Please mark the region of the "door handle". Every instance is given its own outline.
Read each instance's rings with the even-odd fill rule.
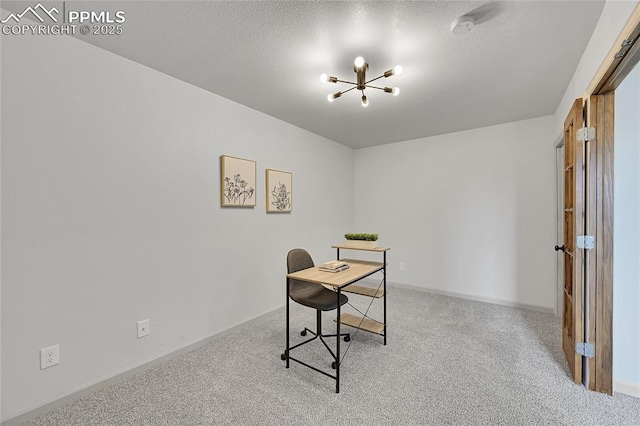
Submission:
[[[565,252],[566,247],[563,245],[561,246],[555,245],[555,248],[554,246],[555,251],[560,251]]]

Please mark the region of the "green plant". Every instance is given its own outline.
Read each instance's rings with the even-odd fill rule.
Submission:
[[[348,233],[344,235],[345,239],[350,240],[354,240],[373,241],[377,241],[378,239],[378,234],[360,233]]]

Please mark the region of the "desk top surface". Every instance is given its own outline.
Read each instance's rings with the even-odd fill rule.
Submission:
[[[360,260],[344,259],[340,259],[350,265],[348,269],[337,273],[321,271],[317,266],[289,274],[287,274],[287,278],[327,285],[334,287],[341,287],[355,282],[373,273],[383,269],[384,266],[382,262],[376,262]]]

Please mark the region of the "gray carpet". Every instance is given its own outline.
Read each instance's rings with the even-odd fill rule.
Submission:
[[[550,314],[436,295],[392,287],[388,295],[388,346],[382,346],[382,338],[360,331],[354,336],[342,365],[341,394],[335,394],[333,380],[293,362],[288,370],[280,359],[284,345],[285,308],[249,326],[237,329],[208,344],[33,420],[29,425],[193,425],[216,424],[365,424],[500,425],[542,424],[547,425],[640,425],[640,400],[620,394],[613,397],[587,391],[570,380],[561,349],[559,319]],[[315,312],[292,302],[292,342],[303,341],[298,331],[304,327],[314,328]],[[320,342],[316,341],[291,354],[331,371],[329,355]],[[369,299],[350,295],[351,301],[360,309],[366,309]],[[324,317],[325,330],[334,329],[332,314]],[[382,302],[375,300],[371,312],[380,316]]]

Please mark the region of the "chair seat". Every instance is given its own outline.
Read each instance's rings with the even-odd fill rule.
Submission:
[[[335,310],[338,306],[336,293],[320,285],[296,280],[292,280],[290,290],[290,298],[303,305],[323,311]],[[348,298],[345,294],[340,294],[340,307],[348,302]]]

